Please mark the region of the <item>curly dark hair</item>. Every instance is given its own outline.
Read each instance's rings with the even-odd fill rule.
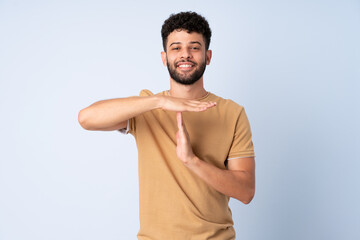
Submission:
[[[182,29],[187,30],[188,33],[195,32],[202,34],[205,42],[205,47],[207,51],[209,48],[211,37],[211,30],[207,21],[204,17],[200,15],[195,12],[187,11],[189,12],[182,12],[175,14],[171,14],[169,18],[165,20],[161,30],[162,39],[163,43],[164,51],[166,51],[167,37],[168,39],[169,34],[175,30]]]

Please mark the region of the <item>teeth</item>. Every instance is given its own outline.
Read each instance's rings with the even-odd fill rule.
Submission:
[[[191,65],[179,65],[179,67],[191,67]]]

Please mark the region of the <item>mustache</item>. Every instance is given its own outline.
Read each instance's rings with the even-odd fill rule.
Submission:
[[[189,62],[193,64],[195,65],[193,66],[197,65],[197,63],[193,61],[189,60],[181,60],[176,62],[175,61],[175,66],[179,65],[178,64],[178,63],[185,62]]]

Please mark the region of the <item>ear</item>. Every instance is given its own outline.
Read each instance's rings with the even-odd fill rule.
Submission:
[[[167,56],[166,58],[167,54],[167,53],[163,51],[162,53],[161,51],[161,55],[162,61],[164,66],[167,66]]]
[[[212,50],[207,50],[206,53],[206,65],[209,65],[211,61],[212,55]]]

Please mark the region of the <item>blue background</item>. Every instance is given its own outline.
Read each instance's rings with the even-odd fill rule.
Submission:
[[[136,239],[138,228],[138,184],[136,143],[131,135],[123,136],[117,132],[93,132],[83,130],[76,121],[79,110],[98,100],[136,95],[145,88],[158,92],[169,88],[169,75],[160,58],[162,47],[160,32],[163,21],[172,13],[187,10],[197,11],[208,19],[213,32],[212,44],[213,59],[204,76],[206,89],[218,95],[232,99],[245,107],[252,129],[256,155],[256,195],[248,206],[234,199],[230,201],[238,239],[256,240],[307,239],[360,239],[359,147],[360,100],[358,95],[360,75],[360,2],[353,0],[335,1],[331,0],[293,1],[278,0],[220,1],[97,1],[0,1],[0,240]]]

